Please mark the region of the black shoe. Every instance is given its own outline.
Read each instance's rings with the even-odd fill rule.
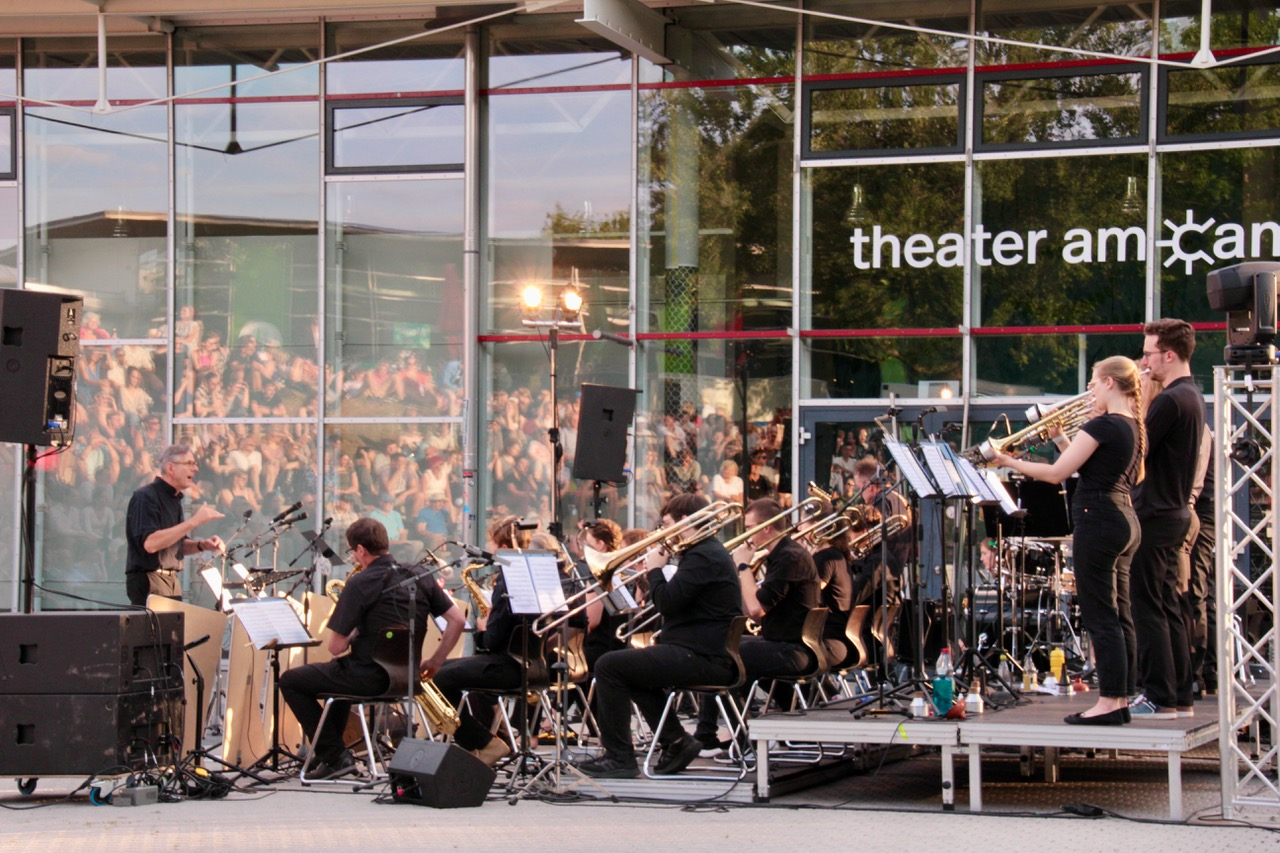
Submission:
[[[577,769],[586,775],[595,778],[613,778],[620,779],[639,778],[640,770],[634,758],[635,757],[621,758],[606,754],[595,759],[577,765]]]
[[[1126,709],[1117,709],[1107,713],[1086,717],[1078,713],[1069,715],[1063,719],[1067,724],[1093,726],[1120,726],[1126,722],[1124,718]]]
[[[1132,715],[1130,709],[1126,706],[1121,709],[1122,713],[1123,721],[1126,725],[1132,722]]]
[[[356,771],[356,764],[353,754],[350,750],[344,750],[339,757],[331,762],[320,762],[313,766],[308,775],[308,780],[322,780],[338,778]]]
[[[698,756],[704,747],[698,740],[683,734],[680,738],[664,747],[659,760],[653,768],[654,773],[658,775],[673,775],[682,771]]]

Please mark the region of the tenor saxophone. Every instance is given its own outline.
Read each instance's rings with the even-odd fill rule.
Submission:
[[[467,589],[473,601],[473,619],[486,619],[491,610],[491,606],[485,597],[483,588],[472,576],[476,570],[486,567],[487,563],[473,563],[462,568],[460,575],[461,581]]]
[[[346,579],[332,579],[325,584],[325,593],[336,603],[339,599],[345,587],[346,580],[362,570],[362,566],[357,565],[347,574]]]
[[[460,718],[456,710],[430,678],[420,678],[419,688],[414,695],[414,700],[436,731],[446,734],[454,734],[460,725]]]

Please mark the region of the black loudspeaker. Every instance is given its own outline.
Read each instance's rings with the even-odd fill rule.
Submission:
[[[625,480],[627,430],[633,421],[638,390],[633,389],[583,383],[577,437],[572,473],[576,479],[621,482]]]
[[[150,613],[143,611],[0,614],[0,694],[115,694],[177,688],[182,686],[183,615],[179,613]]]
[[[162,764],[176,761],[176,745],[183,734],[183,689],[172,689],[118,694],[0,695],[0,776],[32,777],[47,776],[81,776],[143,769],[155,760]]]
[[[70,444],[73,429],[75,362],[79,352],[79,333],[83,304],[83,299],[59,294],[0,288],[0,399],[5,401],[5,415],[0,421],[0,441],[34,445]]]
[[[392,796],[395,801],[438,808],[478,807],[483,804],[496,777],[496,772],[470,753],[454,745],[405,737],[400,743],[388,766]]]

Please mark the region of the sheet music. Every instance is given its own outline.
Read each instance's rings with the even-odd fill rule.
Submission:
[[[948,452],[949,448],[938,442],[921,442],[922,455],[927,466],[946,498],[969,498],[970,494]]]
[[[976,505],[994,505],[1000,502],[998,496],[991,492],[987,483],[969,460],[956,454],[948,445],[946,448],[947,454],[961,476],[968,491],[972,496],[971,501]]]
[[[231,602],[230,594],[223,586],[222,579],[218,569],[210,565],[200,571],[200,575],[204,580],[219,603],[219,610],[227,611]]]
[[[269,647],[280,648],[284,647],[318,645],[319,641],[311,637],[287,599],[278,598],[265,598],[263,599],[236,601],[231,604],[231,610],[240,621],[255,647],[260,650]]]
[[[981,472],[984,479],[997,497],[1001,508],[1004,513],[1013,517],[1020,517],[1026,514],[1025,510],[1018,506],[1009,493],[1006,485],[995,473],[993,469],[985,468]]]
[[[499,552],[498,557],[512,610],[516,614],[544,614],[566,610],[565,598],[555,554],[534,552]]]
[[[886,437],[885,445],[911,488],[919,498],[935,497],[938,493],[928,474],[923,469],[909,447],[893,439]]]

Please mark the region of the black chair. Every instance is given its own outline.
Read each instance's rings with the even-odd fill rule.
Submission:
[[[791,689],[793,699],[787,709],[792,711],[798,706],[806,709],[811,701],[805,694],[805,688],[818,683],[828,671],[828,665],[822,640],[826,620],[830,611],[825,607],[816,607],[809,610],[802,627],[801,642],[810,651],[814,663],[805,671],[789,676],[774,676],[766,679],[756,679],[747,695],[751,696],[764,680],[771,681],[766,697],[764,708],[767,710],[772,702],[778,684],[788,685]]]
[[[412,647],[410,647],[408,626],[398,626],[383,630],[374,651],[374,661],[388,674],[389,687],[378,696],[362,696],[346,694],[321,694],[318,698],[324,700],[324,707],[316,731],[311,734],[312,743],[324,726],[334,702],[349,702],[360,723],[368,770],[372,780],[388,776],[386,765],[390,758],[376,734],[384,729],[389,709],[399,706],[410,726],[407,735],[412,734],[412,724],[416,717],[427,733],[433,730],[424,710],[414,698],[423,692],[416,668],[426,631],[425,625],[416,629]],[[307,779],[307,773],[315,762],[315,752],[311,750],[303,764],[299,779],[304,785],[319,784],[350,784],[350,779]],[[369,712],[371,708],[373,712],[371,726]]]
[[[724,779],[724,775],[655,774],[650,767],[658,744],[657,733],[661,731],[669,715],[676,712],[685,696],[695,696],[706,701],[715,701],[719,714],[719,719],[725,722],[731,733],[730,757],[734,772],[739,779],[745,778],[748,768],[748,754],[744,746],[746,739],[744,715],[734,696],[734,692],[744,684],[746,675],[739,651],[740,641],[748,625],[747,616],[738,616],[731,622],[726,637],[725,651],[732,661],[735,674],[732,683],[720,685],[701,685],[678,687],[669,694],[656,730],[650,741],[643,764],[643,773],[648,779],[677,778],[684,780],[701,780],[720,781]],[[717,772],[725,772],[716,768]]]

